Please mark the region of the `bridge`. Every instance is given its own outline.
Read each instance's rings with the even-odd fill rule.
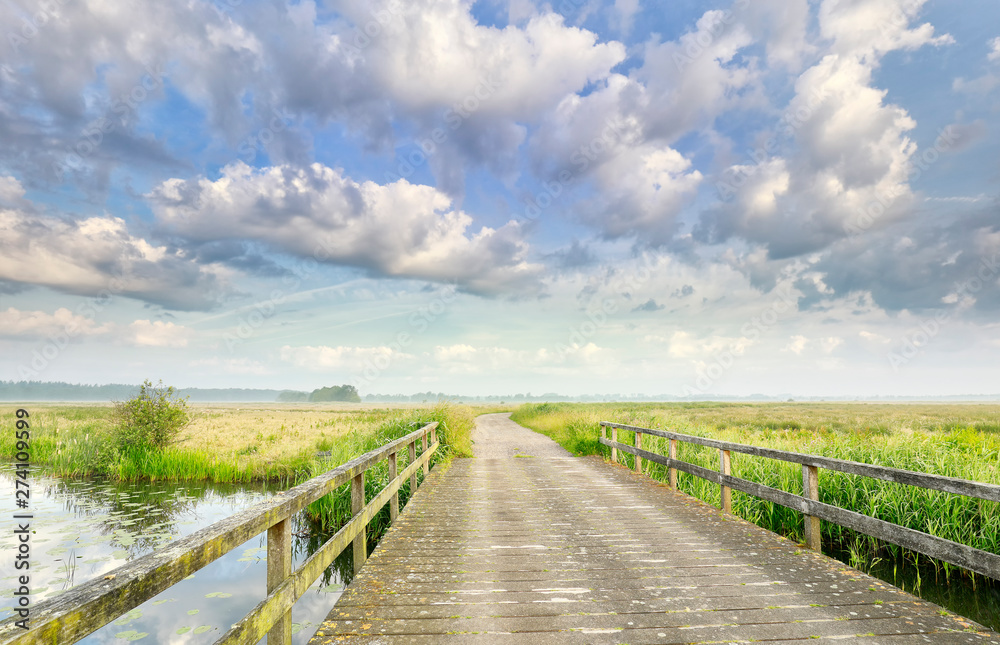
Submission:
[[[291,606],[341,551],[352,548],[357,573],[309,644],[370,643],[587,644],[797,642],[821,640],[863,644],[1000,643],[1000,635],[818,553],[819,520],[837,522],[994,578],[1000,577],[1000,556],[893,525],[817,501],[818,469],[826,468],[995,501],[1000,500],[1000,486],[722,442],[657,430],[605,423],[601,442],[612,449],[613,465],[596,457],[574,458],[549,439],[516,425],[505,415],[484,415],[477,420],[473,459],[456,459],[448,466],[428,470],[438,444],[434,423],[124,566],[102,580],[90,581],[35,607],[28,632],[15,628],[11,618],[0,625],[0,643],[74,643],[256,535],[267,532],[268,596],[215,643],[291,644]],[[348,483],[352,491],[352,519],[295,571],[291,571],[290,518],[311,502]],[[799,545],[727,513],[733,488],[797,509],[805,515],[807,545]],[[795,495],[732,476],[728,468],[733,451],[802,464],[803,495]],[[719,484],[723,509],[710,506],[675,490],[678,470]],[[677,460],[676,444],[683,440],[719,450],[718,472]],[[387,504],[394,522],[370,558],[364,534],[369,520]],[[365,499],[365,472],[381,462],[388,463],[389,484],[370,499]],[[644,459],[669,467],[669,483],[659,484],[641,474]],[[643,435],[669,439],[668,456],[642,449]],[[408,480],[415,493],[401,511],[398,490]],[[623,454],[631,454],[634,471],[616,464]],[[632,438],[631,444],[618,441],[620,430]]]
[[[615,467],[595,458],[574,458],[553,442],[512,422],[503,415],[480,416],[473,459],[455,460],[445,472],[435,472],[386,534],[309,645],[342,643],[403,644],[446,643],[521,644],[808,642],[823,640],[856,643],[999,643],[1000,636],[854,569],[622,467]],[[636,451],[633,446],[617,444],[616,450]]]

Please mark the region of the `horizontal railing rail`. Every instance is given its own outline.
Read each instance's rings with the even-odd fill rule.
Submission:
[[[800,512],[804,515],[806,543],[810,549],[820,550],[820,520],[824,520],[995,579],[1000,579],[1000,556],[986,551],[819,501],[819,468],[990,501],[1000,502],[1000,486],[991,484],[856,462],[717,440],[672,432],[601,421],[600,443],[611,448],[613,461],[617,463],[619,451],[635,455],[635,471],[641,472],[643,459],[665,466],[668,470],[668,482],[671,488],[677,489],[677,471],[682,471],[720,485],[722,511],[732,513],[731,490],[737,490]],[[803,495],[798,495],[731,475],[731,460],[733,452],[801,464],[803,476]],[[716,471],[677,459],[677,442],[689,443],[719,450],[720,470]],[[643,434],[669,439],[668,457],[641,448]],[[617,435],[619,429],[635,433],[635,446],[618,442]],[[607,437],[607,429],[611,429],[611,439]]]
[[[349,544],[353,544],[354,569],[359,570],[367,558],[366,526],[388,501],[392,522],[398,515],[400,485],[409,477],[411,495],[418,489],[417,470],[427,475],[431,458],[439,446],[436,421],[316,477],[109,572],[101,578],[88,582],[31,608],[28,631],[16,626],[17,615],[0,623],[0,644],[72,644],[150,599],[255,536],[267,531],[267,597],[217,641],[216,645],[255,644],[267,634],[267,645],[291,645],[291,607]],[[314,501],[350,482],[353,518],[295,571],[291,569],[291,517]],[[369,503],[365,504],[364,472],[387,459],[390,481]],[[398,452],[408,449],[409,464],[398,473]],[[418,439],[422,445],[419,458],[415,450]]]

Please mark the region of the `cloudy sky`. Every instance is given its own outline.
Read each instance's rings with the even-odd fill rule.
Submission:
[[[192,0],[181,2],[78,0],[4,0],[0,16],[0,380],[58,380],[87,383],[163,381],[183,387],[265,387],[307,389],[346,382],[371,392],[741,394],[851,395],[997,393],[1000,385],[1000,4],[985,0],[738,0],[734,2],[536,0]]]

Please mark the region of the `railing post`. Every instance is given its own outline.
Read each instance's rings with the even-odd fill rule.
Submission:
[[[436,442],[437,441],[436,434],[436,430],[437,426],[433,426],[430,431],[430,443],[432,444]]]
[[[416,445],[415,439],[408,444],[408,450],[409,464],[415,463],[416,457]],[[417,489],[417,476],[415,471],[410,478],[410,496],[412,497],[415,493]]]
[[[642,472],[642,458],[635,454],[635,461],[634,466],[635,472],[640,473]],[[642,444],[642,433],[635,431],[635,447],[641,450]]]
[[[352,479],[351,491],[352,513],[353,518],[363,511],[365,504],[365,495],[364,472],[361,472]],[[363,525],[358,536],[353,539],[353,552],[354,570],[355,574],[360,570],[367,558],[366,545],[366,531],[367,527]]]
[[[422,456],[426,453],[428,448],[427,433],[425,432],[421,437],[422,446],[422,450],[421,454]],[[429,472],[429,462],[425,460],[422,467],[425,479]]]
[[[399,490],[397,488],[390,498],[390,521],[394,523],[398,515],[399,505]],[[388,463],[389,477],[390,481],[394,480],[398,475],[397,452],[393,452],[388,455]]]
[[[677,491],[677,469],[672,467],[668,469],[668,479],[670,488]],[[677,460],[677,439],[669,439],[669,450],[668,455],[671,460]]]
[[[807,548],[817,551],[821,551],[821,533],[820,518],[803,513],[804,519],[804,528]],[[819,501],[818,478],[818,467],[802,464],[803,484],[803,496],[809,499]]]
[[[618,451],[616,446],[612,446],[612,462],[617,464],[618,460]],[[611,432],[612,436],[611,438],[612,442],[617,443],[618,428],[613,426]]]
[[[267,593],[269,594],[290,576],[292,572],[291,541],[291,520],[287,518],[269,527],[267,534]],[[290,609],[276,621],[268,633],[267,640],[267,645],[291,645],[292,623]]]
[[[721,489],[721,506],[724,513],[732,514],[732,507],[731,488],[722,484]],[[729,476],[731,464],[730,461],[730,451],[720,449],[720,473],[725,476]]]

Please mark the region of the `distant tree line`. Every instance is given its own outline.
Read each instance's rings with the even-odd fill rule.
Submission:
[[[129,399],[140,391],[141,384],[107,384],[101,385],[73,384],[61,382],[23,381],[0,381],[0,401],[99,401],[104,402]],[[262,402],[275,401],[281,391],[268,389],[214,388],[187,388],[176,390],[176,395],[194,402]]]

